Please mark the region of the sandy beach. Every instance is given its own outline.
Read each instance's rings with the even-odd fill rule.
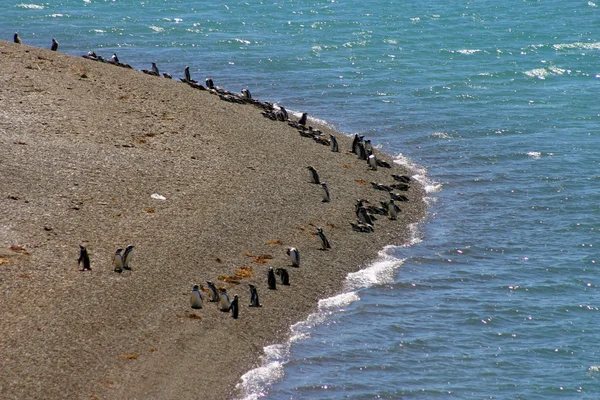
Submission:
[[[258,365],[264,346],[287,340],[289,327],[315,310],[319,299],[339,293],[346,275],[367,265],[386,244],[404,245],[410,237],[409,225],[421,221],[426,211],[423,188],[412,179],[397,221],[379,215],[371,234],[352,231],[355,199],[366,199],[376,206],[389,195],[374,189],[370,182],[395,183],[390,174],[411,174],[378,150],[375,155],[393,166],[371,170],[350,151],[352,139],[321,126],[324,133],[335,133],[340,145],[340,153],[303,136],[287,123],[264,118],[256,105],[227,102],[207,90],[197,90],[180,81],[182,70],[171,80],[71,55],[0,41],[0,369],[0,392],[5,399],[180,399],[184,398],[225,399],[238,397],[235,387],[243,373]],[[190,309],[190,294],[193,284],[205,285],[208,279],[240,297],[240,314],[237,320],[205,300],[201,310]],[[136,245],[131,271],[114,273],[112,259],[116,249]],[[287,268],[291,285],[267,289],[267,268]],[[321,186],[310,183],[306,165],[314,166],[331,190],[331,202],[321,202]],[[90,254],[92,271],[79,272],[79,245],[86,246]],[[284,250],[292,245],[301,251],[301,268],[292,267]],[[248,282],[257,286],[262,308],[249,308]],[[321,250],[315,227],[322,227],[333,247],[327,251]],[[299,110],[303,105],[283,105]]]

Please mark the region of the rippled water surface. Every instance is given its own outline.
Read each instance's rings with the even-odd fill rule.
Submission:
[[[235,92],[247,86],[255,96],[325,120],[347,133],[361,132],[414,168],[414,175],[430,188],[430,217],[415,229],[415,245],[384,250],[380,259],[359,276],[350,276],[343,295],[322,301],[318,312],[292,329],[292,341],[266,349],[265,365],[245,376],[246,397],[273,399],[325,399],[422,398],[497,399],[600,398],[600,366],[598,316],[600,275],[597,270],[600,191],[599,168],[600,12],[593,1],[345,1],[200,2],[196,1],[87,1],[3,2],[0,17],[0,36],[9,41],[17,30],[25,43],[49,48],[51,37],[59,39],[61,51],[78,55],[93,50],[107,58],[116,51],[120,59],[141,70],[155,60],[161,70],[181,77],[187,64],[198,81],[211,76],[216,83]]]

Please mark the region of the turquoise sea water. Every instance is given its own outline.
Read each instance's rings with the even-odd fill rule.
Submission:
[[[202,81],[209,75],[219,85],[235,92],[247,86],[254,96],[327,121],[343,132],[363,134],[414,168],[414,174],[430,188],[430,217],[416,228],[414,246],[388,249],[379,261],[361,273],[350,276],[343,295],[322,301],[320,311],[292,329],[292,342],[268,348],[264,366],[245,375],[246,398],[274,399],[439,399],[499,399],[600,398],[600,300],[598,267],[600,240],[600,138],[600,8],[592,1],[523,0],[491,1],[277,1],[259,2],[109,1],[105,0],[33,2],[4,1],[0,7],[0,37],[9,41],[17,30],[25,43],[49,48],[52,36],[60,42],[60,51],[78,55],[93,50],[108,58],[114,52],[137,69],[148,68],[153,60],[166,72],[182,77],[185,64],[191,67],[192,77]]]

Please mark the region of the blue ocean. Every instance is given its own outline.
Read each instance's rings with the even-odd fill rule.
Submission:
[[[48,48],[54,36],[60,43],[59,51],[79,56],[91,50],[108,58],[114,53],[137,69],[149,69],[151,61],[177,78],[189,64],[193,79],[212,78],[215,84],[236,92],[247,86],[255,98],[275,102],[297,112],[304,111],[347,134],[361,133],[406,166],[428,190],[429,216],[414,228],[411,245],[381,249],[379,259],[347,278],[341,295],[321,301],[317,312],[291,328],[289,342],[266,347],[261,366],[244,375],[240,388],[245,399],[510,399],[600,399],[600,293],[600,193],[600,8],[591,0],[440,1],[276,0],[256,1],[108,0],[2,1],[0,37],[9,41],[17,30],[24,43]]]

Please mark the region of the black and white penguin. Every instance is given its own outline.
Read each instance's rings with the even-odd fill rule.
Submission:
[[[282,286],[283,285],[289,286],[290,285],[289,280],[289,274],[287,270],[283,268],[277,268],[276,273],[280,278]]]
[[[115,64],[119,64],[119,60],[116,54],[117,53],[113,53],[113,54],[110,60],[108,61],[111,63]]]
[[[158,68],[155,62],[152,62],[152,66],[151,70],[142,70],[142,72],[151,75],[156,76],[160,76],[160,73]]]
[[[323,183],[321,184],[322,190],[322,198],[323,196],[322,202],[330,202],[330,195],[328,187],[325,183]]]
[[[369,154],[367,159],[367,163],[368,163],[370,169],[376,171],[378,166],[376,156],[373,154]]]
[[[369,233],[374,231],[374,229],[372,225],[365,224],[358,222],[360,223],[352,223],[351,221],[350,225],[351,224],[353,230],[359,232]]]
[[[91,270],[89,255],[85,246],[80,245],[80,252],[78,261],[78,265],[82,263],[82,269],[79,271],[87,271]]]
[[[362,142],[359,142],[357,145],[357,155],[360,160],[367,160],[368,158],[367,152],[366,151]]]
[[[318,227],[317,228],[317,235],[319,238],[321,242],[322,246],[322,250],[326,250],[331,248],[330,244],[328,240],[323,232],[322,228]]]
[[[393,187],[391,186],[381,184],[371,181],[373,182],[370,182],[374,189],[384,191],[389,191],[387,192],[393,191]]]
[[[250,293],[250,302],[249,307],[261,307],[256,287],[252,284],[248,284]]]
[[[234,295],[234,299],[231,301],[230,308],[232,314],[232,318],[235,319],[237,319],[239,315],[239,309],[238,298],[238,294]]]
[[[213,81],[211,78],[206,78],[205,82],[208,89],[213,89],[214,91],[215,87]]]
[[[250,92],[247,88],[243,88],[241,91],[242,95],[243,98],[247,100],[253,99],[252,98],[252,96]]]
[[[339,152],[339,146],[335,135],[331,134],[330,135],[331,151],[334,152]]]
[[[117,249],[115,254],[113,258],[113,261],[114,271],[120,273],[123,271],[123,263],[121,251],[124,249],[120,248],[118,249]]]
[[[50,49],[53,51],[57,51],[58,49],[59,44],[56,40],[56,39],[53,38],[52,40],[52,44]]]
[[[365,139],[364,142],[365,151],[368,153],[373,153],[373,147],[370,140],[369,139]]]
[[[219,296],[218,307],[220,311],[225,312],[230,312],[231,302],[227,293],[227,290],[224,288],[220,290]]]
[[[396,201],[400,201],[404,202],[405,201],[409,201],[408,197],[407,197],[403,195],[392,192],[389,192],[390,197],[391,199]]]
[[[134,246],[132,245],[128,245],[125,250],[122,257],[123,263],[123,269],[130,270],[131,270],[130,262],[132,261],[134,253]]]
[[[164,73],[163,71],[163,74],[162,74],[164,78],[168,79],[172,79],[172,74],[168,73]]]
[[[319,176],[315,168],[311,166],[309,166],[305,167],[309,170],[309,175],[310,183],[319,184],[320,184],[320,181]]]
[[[22,42],[18,34],[18,32],[15,32],[14,35],[14,43],[21,44]]]
[[[307,114],[305,111],[301,116],[299,120],[298,119],[298,124],[304,126],[306,124],[307,120]]]
[[[192,310],[193,309],[201,309],[203,306],[203,298],[201,293],[199,289],[199,285],[194,285],[193,288],[191,295],[190,301]]]
[[[403,175],[391,174],[392,178],[397,181],[403,183],[410,183],[411,179],[409,176],[405,175]]]
[[[392,220],[396,220],[397,218],[398,213],[401,211],[399,207],[395,204],[393,199],[390,199],[388,206],[388,208],[389,218]]]
[[[290,258],[293,267],[300,267],[300,255],[298,249],[297,249],[293,247],[286,249],[286,253]]]
[[[360,222],[364,224],[373,225],[373,220],[369,213],[367,211],[366,207],[362,206],[360,206],[357,210],[356,214],[359,221]]]
[[[359,149],[358,151],[359,144],[362,144],[362,139],[363,141],[364,136],[356,134],[355,134],[353,139],[352,148],[351,152],[356,154],[359,155]]]
[[[276,281],[275,274],[272,267],[269,267],[268,274],[268,288],[272,290],[276,290]]]
[[[196,83],[196,81],[194,81],[191,79],[191,75],[189,70],[189,66],[186,66],[184,70],[184,82],[189,82]]]
[[[403,191],[408,191],[410,187],[408,184],[404,183],[397,183],[395,184],[390,185],[389,184],[390,188]]]
[[[218,302],[219,300],[219,293],[216,288],[213,282],[209,281],[207,281],[207,283],[209,290],[209,302]]]

